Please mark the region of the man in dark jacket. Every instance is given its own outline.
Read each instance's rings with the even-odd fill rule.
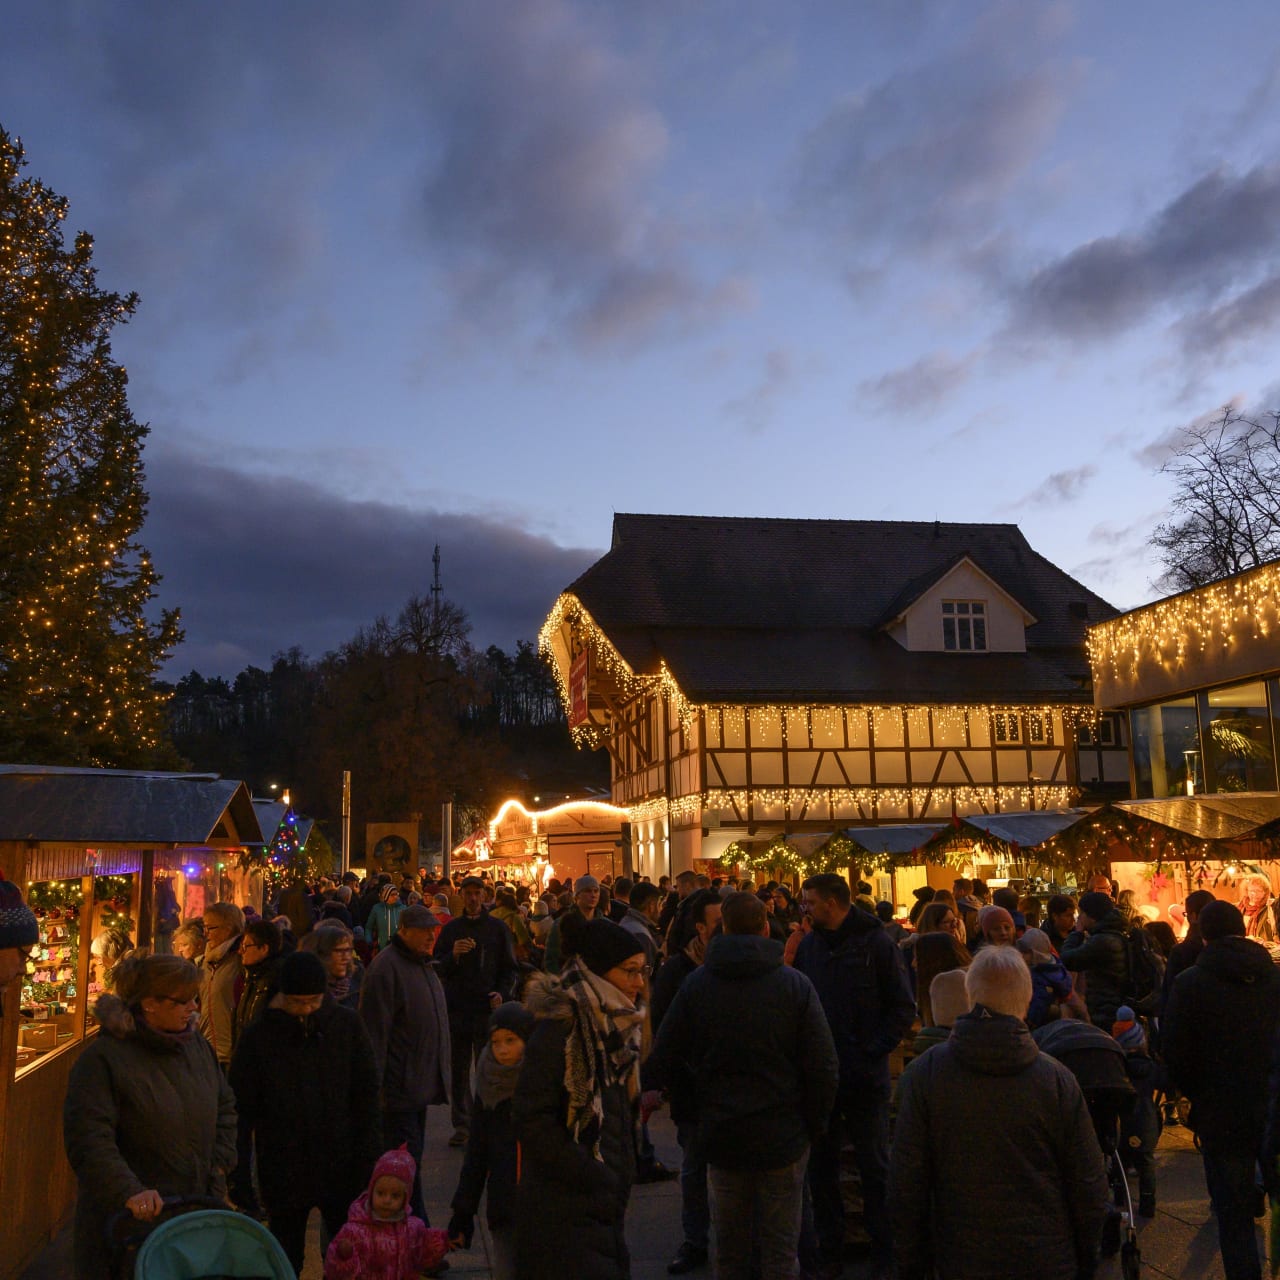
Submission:
[[[417,903],[404,909],[391,944],[378,953],[366,972],[361,992],[359,1014],[372,1041],[378,1072],[384,1142],[392,1149],[404,1142],[420,1167],[424,1145],[427,1106],[447,1102],[450,1057],[449,1024],[445,993],[431,963],[438,925],[435,915]],[[426,1222],[427,1218],[418,1175],[411,1194],[410,1210]]]
[[[621,924],[630,907],[630,894],[635,885],[634,881],[627,877],[618,877],[611,886],[608,916],[613,922]]]
[[[490,1013],[515,994],[519,974],[511,929],[483,909],[485,883],[478,877],[468,876],[461,882],[462,912],[442,927],[435,945],[436,963],[448,1004],[451,1048],[451,1117],[455,1132],[448,1142],[452,1146],[466,1146],[472,1093],[471,1070],[488,1041]]]
[[[705,963],[685,980],[663,1021],[644,1071],[655,1083],[669,1085],[672,1095],[696,1114],[709,1168],[717,1249],[716,1274],[724,1280],[749,1280],[754,1231],[762,1280],[785,1280],[794,1275],[801,1220],[805,1171],[811,1146],[821,1138],[835,1100],[839,1073],[835,1047],[817,994],[805,976],[783,965],[781,945],[769,937],[766,907],[753,893],[737,892],[723,901],[723,935],[710,941]]]
[[[915,1007],[900,952],[875,916],[852,908],[848,882],[836,874],[812,876],[802,885],[804,905],[815,927],[797,948],[794,967],[811,981],[819,994],[836,1047],[840,1070],[839,1091],[825,1138],[813,1147],[809,1177],[823,1277],[843,1274],[844,1207],[839,1184],[840,1150],[846,1135],[853,1146],[861,1179],[867,1228],[872,1240],[875,1268],[887,1272],[891,1262],[892,1244],[884,1207],[888,1167],[889,1056],[915,1021]]]
[[[1199,925],[1199,916],[1204,907],[1216,900],[1213,894],[1206,890],[1196,890],[1189,894],[1184,901],[1185,916],[1188,927],[1186,937],[1174,946],[1168,958],[1164,979],[1162,1005],[1167,1005],[1174,981],[1180,973],[1194,965],[1205,948]]]
[[[382,1147],[377,1104],[377,1081],[372,1045],[359,1017],[326,995],[327,975],[322,961],[310,952],[295,952],[282,961],[280,988],[261,1017],[242,1030],[228,1076],[236,1098],[241,1146],[247,1148],[250,1137],[256,1143],[258,1178],[271,1229],[299,1274],[303,1266],[308,1215],[313,1207],[319,1207],[329,1233],[336,1234],[345,1222],[350,1201],[366,1186]],[[236,1168],[232,1195],[242,1204],[252,1198],[248,1166]]]
[[[1162,1023],[1162,1044],[1169,1075],[1191,1104],[1190,1124],[1199,1140],[1208,1188],[1218,1222],[1220,1248],[1227,1280],[1257,1280],[1261,1273],[1253,1222],[1259,1199],[1254,1180],[1268,1108],[1268,1076],[1280,1011],[1280,974],[1265,947],[1246,938],[1243,916],[1235,905],[1217,899],[1200,910],[1199,925],[1205,947],[1196,963],[1174,981]]]
[[[662,906],[661,892],[654,884],[642,882],[634,887],[630,895],[628,909],[617,923],[636,936],[644,948],[646,962],[652,972],[657,972],[661,957],[662,937],[657,928],[657,922]]]
[[[1110,1028],[1116,1019],[1116,1010],[1128,1000],[1130,983],[1128,943],[1128,922],[1115,903],[1108,895],[1097,891],[1085,893],[1080,899],[1076,926],[1064,940],[1061,950],[1063,967],[1072,972],[1086,974],[1085,999],[1091,1022],[1105,1030]]]
[[[1093,1275],[1109,1197],[1104,1163],[1080,1088],[1070,1070],[1039,1050],[1023,1019],[1033,993],[1030,972],[1015,948],[988,947],[975,957],[964,982],[973,1010],[956,1020],[950,1039],[912,1060],[901,1077],[890,1176],[889,1202],[898,1280],[960,1280],[965,1277],[1019,1274],[1019,1259],[1034,1259],[1037,1280],[1080,1280]],[[974,1127],[973,1115],[982,1115],[984,1124]]]

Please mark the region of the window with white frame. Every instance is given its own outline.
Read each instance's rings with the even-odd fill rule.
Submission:
[[[1015,744],[1022,742],[1021,725],[1021,719],[1018,712],[993,712],[994,737],[997,744]]]
[[[944,649],[948,651],[987,651],[987,621],[985,601],[965,600],[946,600],[942,602],[942,614]]]

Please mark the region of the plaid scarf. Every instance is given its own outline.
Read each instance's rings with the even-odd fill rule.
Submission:
[[[642,1001],[632,1005],[616,987],[591,972],[576,958],[565,967],[559,983],[561,993],[573,1004],[573,1017],[566,1043],[564,1084],[569,1097],[568,1126],[575,1140],[594,1126],[592,1148],[595,1158],[601,1161],[600,1140],[603,1124],[603,1091],[606,1085],[623,1084],[631,1101],[639,1095],[641,1040],[645,1015]]]

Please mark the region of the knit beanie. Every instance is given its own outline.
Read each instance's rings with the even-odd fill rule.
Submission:
[[[1033,965],[1053,963],[1054,958],[1049,938],[1042,930],[1035,928],[1028,928],[1018,940],[1016,945],[1027,957],[1029,963]]]
[[[399,1181],[409,1192],[413,1187],[416,1169],[416,1163],[406,1144],[402,1144],[399,1148],[385,1153],[376,1162],[370,1182],[371,1189],[381,1177],[389,1177]]]
[[[1102,920],[1117,905],[1109,895],[1096,891],[1083,894],[1079,901],[1079,911],[1096,921]]]
[[[986,906],[981,909],[978,914],[979,929],[985,934],[989,925],[1000,923],[1007,923],[1012,926],[1014,922],[1013,917],[1006,909],[996,906]]]
[[[582,931],[579,952],[582,959],[593,973],[603,976],[610,970],[636,954],[643,954],[644,947],[637,935],[604,918],[590,920]]]
[[[575,880],[573,886],[573,891],[574,895],[587,891],[599,890],[600,884],[597,878],[591,875],[584,875]]]
[[[284,958],[280,973],[280,991],[286,995],[311,996],[324,994],[327,990],[328,978],[325,966],[317,955],[309,951],[294,951]]]
[[[399,890],[395,885],[387,884],[381,890],[379,896],[381,901],[385,903],[389,902],[390,898],[399,895]]]
[[[509,1001],[502,1004],[492,1012],[489,1021],[489,1029],[491,1033],[499,1029],[509,1031],[519,1036],[521,1040],[527,1041],[532,1032],[535,1022],[535,1016],[518,1001]]]
[[[35,915],[25,903],[19,888],[13,883],[0,878],[0,950],[35,945],[40,937]]]
[[[1113,1037],[1127,1053],[1144,1051],[1146,1045],[1145,1036],[1142,1026],[1137,1020],[1133,1009],[1127,1005],[1122,1005],[1117,1009],[1116,1018],[1111,1031]]]
[[[969,1012],[971,1005],[965,986],[965,970],[960,968],[937,974],[930,983],[929,996],[934,1025],[951,1028],[958,1018]]]
[[[1207,942],[1212,942],[1227,936],[1245,937],[1246,933],[1243,915],[1234,904],[1221,900],[1215,900],[1202,908],[1199,914],[1198,922],[1202,938]]]

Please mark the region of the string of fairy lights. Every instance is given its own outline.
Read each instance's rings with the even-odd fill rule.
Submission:
[[[1273,563],[1154,603],[1089,628],[1085,639],[1093,671],[1107,670],[1113,679],[1136,679],[1143,666],[1153,664],[1167,670],[1188,660],[1230,650],[1243,639],[1267,639],[1277,624],[1277,602],[1280,598],[1280,564]]]

